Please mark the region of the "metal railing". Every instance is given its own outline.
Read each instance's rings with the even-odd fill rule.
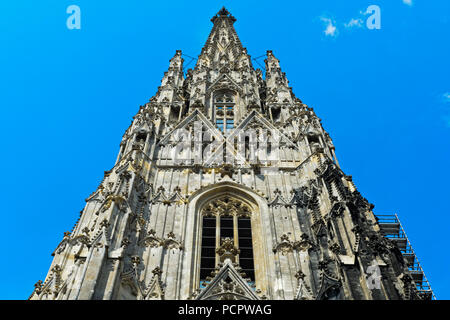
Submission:
[[[396,213],[393,215],[375,215],[378,221],[381,231],[385,237],[396,243],[401,252],[408,264],[408,268],[415,283],[417,289],[421,294],[430,295],[432,300],[436,300],[436,298],[421,266],[418,258],[414,251],[403,227]]]

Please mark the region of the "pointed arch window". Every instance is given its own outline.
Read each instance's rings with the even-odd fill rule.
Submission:
[[[244,202],[236,198],[229,196],[224,196],[212,200],[205,205],[202,210],[202,227],[200,273],[200,284],[210,281],[213,273],[220,262],[220,257],[217,251],[226,239],[232,240],[235,248],[238,249],[234,262],[239,264],[248,281],[252,284],[255,280],[255,274],[252,239],[251,217],[252,209]]]
[[[216,125],[222,132],[226,133],[230,131],[234,128],[234,116],[235,98],[232,92],[227,91],[225,92],[220,92],[214,96],[214,109],[215,115],[214,113]]]
[[[279,107],[274,107],[270,109],[273,122],[279,122],[281,119],[281,108]]]

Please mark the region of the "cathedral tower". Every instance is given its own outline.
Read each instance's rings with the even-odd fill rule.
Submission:
[[[86,205],[71,232],[66,232],[53,254],[54,258],[45,281],[36,283],[31,299],[305,299],[418,299],[424,297],[416,288],[405,260],[397,246],[384,237],[370,204],[356,189],[351,178],[340,170],[332,141],[313,110],[294,95],[279,61],[271,51],[267,51],[264,72],[253,67],[251,58],[241,43],[234,28],[235,19],[224,7],[211,19],[213,27],[194,68],[184,72],[182,51],[176,51],[156,93],[138,112],[123,136],[115,165],[105,175],[97,190],[86,199]]]

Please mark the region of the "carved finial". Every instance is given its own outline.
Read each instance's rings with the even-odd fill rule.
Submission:
[[[221,245],[216,251],[216,252],[220,257],[220,261],[223,262],[227,259],[231,259],[231,262],[235,262],[236,258],[236,255],[240,253],[240,250],[235,247],[232,239],[227,237],[222,240],[222,244]]]
[[[230,14],[228,10],[223,6],[219,12],[218,11],[218,15],[223,16],[228,16]]]
[[[340,254],[341,249],[339,245],[340,244],[334,243],[330,246],[330,249],[333,253],[337,255]]]
[[[331,262],[327,259],[324,260],[320,261],[319,260],[318,267],[321,270],[327,270],[329,262]]]
[[[233,16],[231,14],[225,7],[221,7],[223,8],[210,20],[214,23],[219,17],[222,18],[230,18],[232,22],[235,22],[236,20],[237,19]]]
[[[55,273],[60,273],[62,270],[61,266],[57,264],[50,270]]]
[[[172,231],[168,233],[167,236],[167,237],[171,239],[175,239],[175,235]]]
[[[43,282],[40,280],[38,280],[35,285],[34,284],[36,294],[38,295],[40,294],[42,290]]]
[[[158,266],[156,267],[152,270],[152,273],[156,276],[160,276],[162,275],[162,271]]]
[[[130,240],[126,237],[122,240],[121,245],[121,247],[126,247],[131,243]]]
[[[100,226],[103,228],[107,228],[111,225],[110,224],[106,218],[100,223]]]
[[[303,279],[305,278],[305,274],[300,270],[295,274],[295,276],[298,280]]]
[[[226,176],[227,174],[231,179],[234,172],[235,173],[234,167],[231,164],[225,163],[218,168],[218,172],[219,172],[222,178]]]
[[[132,261],[133,265],[138,266],[136,265],[140,264],[141,260],[139,256],[132,256],[131,259],[131,263]]]

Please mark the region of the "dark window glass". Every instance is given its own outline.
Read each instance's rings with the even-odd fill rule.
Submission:
[[[251,238],[245,238],[239,237],[239,248],[252,248],[252,242]]]
[[[231,217],[221,217],[220,220],[220,237],[223,238],[227,237],[233,239],[234,235],[233,222],[233,218]]]
[[[216,218],[214,217],[204,217],[203,220],[203,227],[210,227],[215,228],[216,226]]]
[[[238,218],[238,229],[239,247],[240,251],[239,258],[240,265],[242,269],[245,273],[247,277],[251,279],[251,282],[255,280],[254,270],[253,251],[251,235],[251,222],[249,218]]]
[[[204,228],[203,231],[203,235],[206,236],[211,237],[215,237],[216,235],[216,229],[214,228]]]
[[[234,120],[232,119],[227,119],[226,122],[226,127],[227,131],[229,131],[234,128]]]
[[[244,238],[251,238],[251,229],[245,229],[241,228],[243,229],[239,229],[239,235]]]
[[[202,258],[203,256],[208,257],[214,257],[215,255],[215,248],[213,247],[202,247]]]
[[[271,109],[272,115],[273,122],[274,121],[279,121],[280,119],[281,112],[281,108],[273,108]]]
[[[249,218],[239,218],[238,223],[239,223],[239,227],[240,229],[244,228],[247,229],[251,229],[251,223]]]
[[[200,279],[205,281],[207,277],[210,276],[215,267],[215,260],[216,238],[216,217],[203,217],[202,247],[201,253],[200,274]]]

